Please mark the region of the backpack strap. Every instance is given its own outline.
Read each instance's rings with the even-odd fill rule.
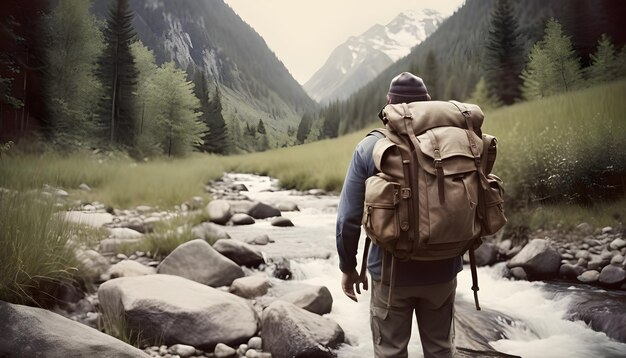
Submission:
[[[369,132],[366,136],[366,137],[371,135],[376,137],[379,139],[381,139],[387,137],[387,130],[383,128],[378,128]]]

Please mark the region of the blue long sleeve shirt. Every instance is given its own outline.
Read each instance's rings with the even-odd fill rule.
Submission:
[[[357,262],[356,258],[361,230],[361,221],[363,212],[365,191],[365,180],[369,177],[375,175],[377,171],[374,162],[372,153],[375,144],[378,139],[377,135],[372,134],[367,136],[357,145],[347,171],[339,202],[336,227],[336,241],[341,271],[347,273],[356,268]],[[460,256],[455,258],[433,261],[398,261],[396,268],[396,286],[426,285],[446,282],[452,280],[462,269],[462,260]],[[368,271],[374,280],[380,280],[383,250],[378,246],[372,243],[367,262]]]

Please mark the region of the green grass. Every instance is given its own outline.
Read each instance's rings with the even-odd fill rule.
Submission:
[[[71,282],[79,275],[79,264],[75,256],[71,239],[80,235],[80,228],[61,219],[56,213],[53,201],[34,194],[14,193],[0,193],[0,261],[2,265],[0,272],[0,300],[8,302],[39,305],[42,301],[46,299],[45,295],[54,294],[46,289],[57,287],[57,283]]]

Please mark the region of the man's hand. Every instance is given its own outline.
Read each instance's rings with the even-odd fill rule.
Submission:
[[[348,273],[343,273],[342,278],[342,288],[347,297],[351,299],[356,302],[358,302],[355,292],[355,285],[356,287],[356,293],[361,294],[360,287],[361,282],[363,285],[363,289],[366,290],[368,289],[368,282],[367,277],[360,277],[355,269]]]

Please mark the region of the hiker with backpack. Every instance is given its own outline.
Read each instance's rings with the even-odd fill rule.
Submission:
[[[451,357],[455,354],[454,337],[454,306],[457,273],[463,268],[462,255],[469,249],[476,303],[478,309],[476,274],[472,250],[480,244],[480,237],[497,231],[505,222],[500,179],[490,173],[495,157],[495,138],[482,134],[480,128],[484,118],[479,106],[454,102],[432,101],[422,79],[405,71],[391,81],[387,97],[387,105],[378,113],[386,128],[370,132],[356,147],[346,175],[338,209],[336,238],[344,293],[355,302],[361,288],[368,290],[365,264],[372,278],[370,319],[375,357],[407,357],[407,346],[411,335],[412,317],[415,313],[425,357]],[[357,254],[362,225],[367,235],[361,271],[357,272]]]

